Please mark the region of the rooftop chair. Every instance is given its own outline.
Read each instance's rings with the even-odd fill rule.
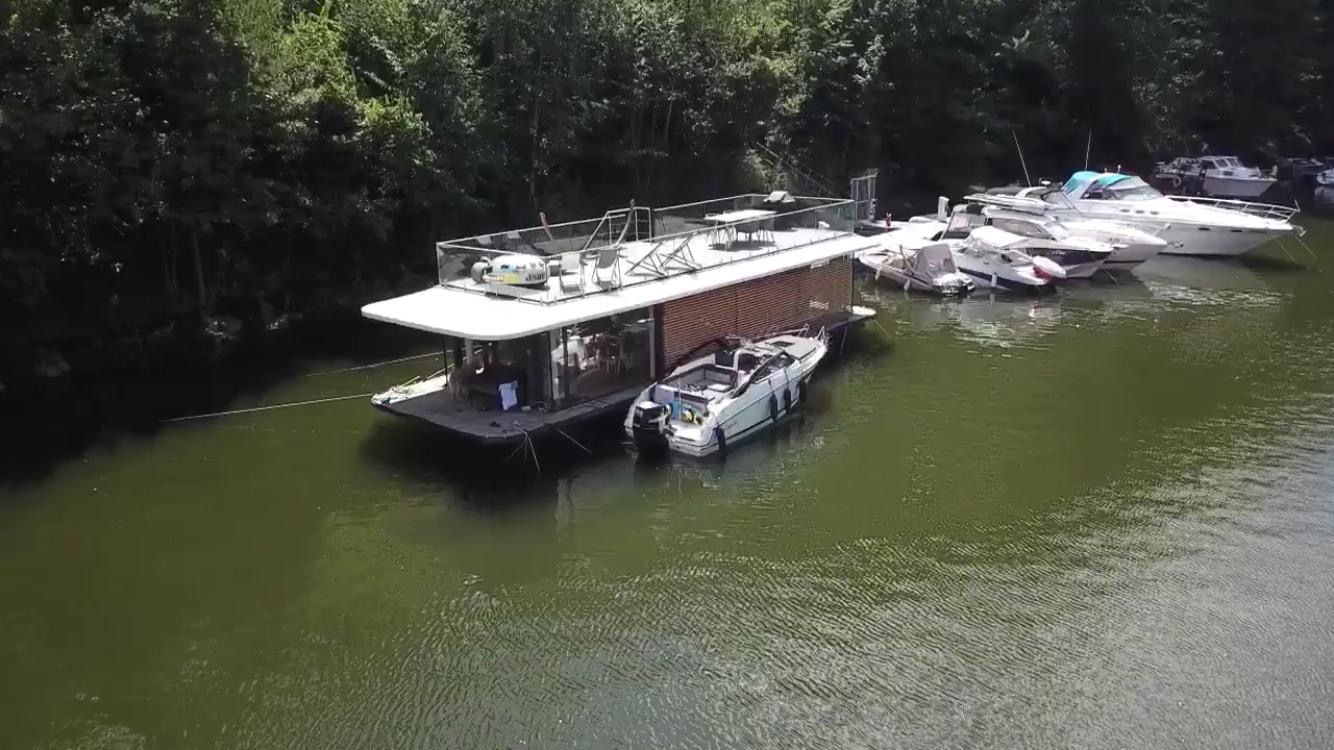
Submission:
[[[581,253],[576,252],[567,252],[560,255],[560,287],[562,292],[584,291],[584,271]]]
[[[596,261],[594,268],[594,278],[597,283],[603,286],[620,286],[620,272],[618,263],[620,255],[618,245],[610,245],[598,249]]]

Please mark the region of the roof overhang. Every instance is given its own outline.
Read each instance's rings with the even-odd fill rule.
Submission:
[[[447,286],[437,286],[418,292],[365,305],[361,314],[370,319],[437,334],[477,340],[496,341],[518,338],[661,303],[805,267],[815,266],[876,247],[874,239],[851,234],[800,247],[657,280],[543,304]]]

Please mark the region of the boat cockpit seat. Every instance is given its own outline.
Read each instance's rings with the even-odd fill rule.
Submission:
[[[755,354],[744,352],[737,356],[737,370],[743,372],[750,372],[758,365],[759,359]]]
[[[715,365],[708,365],[703,370],[703,376],[704,380],[710,383],[718,383],[727,385],[730,387],[735,385],[736,381],[736,372],[731,369],[722,367]]]

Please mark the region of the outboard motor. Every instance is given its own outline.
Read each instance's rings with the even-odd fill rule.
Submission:
[[[632,433],[637,448],[642,451],[663,451],[667,447],[668,423],[670,412],[667,406],[650,401],[641,401],[635,405],[632,420]]]

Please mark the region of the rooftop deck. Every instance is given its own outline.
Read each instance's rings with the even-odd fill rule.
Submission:
[[[602,219],[479,236],[437,244],[440,284],[427,290],[364,306],[365,317],[431,332],[479,340],[505,340],[646,306],[852,254],[876,244],[855,234],[852,201],[803,198],[792,204],[767,204],[763,195],[747,195],[659,209],[636,207],[609,212]],[[473,263],[513,255],[542,259],[551,276],[542,284],[521,286],[476,280],[470,272]]]

